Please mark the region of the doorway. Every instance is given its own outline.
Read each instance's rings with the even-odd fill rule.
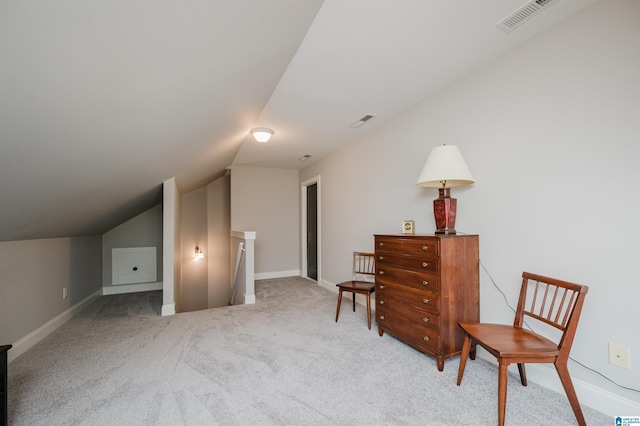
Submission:
[[[307,276],[312,279],[317,281],[317,182],[308,186],[307,187],[307,213],[306,217],[307,225]]]
[[[302,232],[302,256],[303,276],[318,282],[320,282],[320,225],[320,176],[302,182],[301,192]]]

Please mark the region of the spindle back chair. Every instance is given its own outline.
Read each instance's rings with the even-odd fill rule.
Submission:
[[[461,383],[469,351],[477,345],[482,346],[498,360],[498,425],[503,426],[505,414],[508,366],[513,363],[517,363],[522,386],[527,386],[525,363],[553,363],[561,381],[579,425],[586,425],[568,370],[567,364],[585,297],[589,287],[530,273],[524,271],[520,294],[513,326],[498,324],[472,323],[459,323],[465,334],[460,361],[457,385]],[[557,331],[555,337],[545,337],[552,333],[547,329],[544,335],[524,329],[523,325],[530,326],[532,323],[537,329],[550,327]]]
[[[368,328],[371,329],[371,317],[370,296],[375,290],[375,257],[374,253],[358,252],[353,252],[353,257],[352,280],[343,282],[336,284],[339,290],[335,321],[337,322],[339,316],[343,292],[348,292],[352,293],[352,298],[353,310],[355,313],[356,294],[362,294],[366,296],[366,301]]]

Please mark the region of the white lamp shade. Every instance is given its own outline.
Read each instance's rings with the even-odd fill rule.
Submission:
[[[268,141],[274,133],[273,130],[266,128],[252,128],[251,132],[256,141],[263,143]]]
[[[453,145],[442,145],[433,148],[430,152],[422,171],[416,183],[418,186],[431,187],[443,187],[443,181],[446,181],[445,187],[453,187],[471,184],[474,180],[466,163],[458,147]]]

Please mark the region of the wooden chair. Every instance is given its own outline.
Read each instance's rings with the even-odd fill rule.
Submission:
[[[579,425],[586,425],[585,420],[567,367],[567,363],[585,296],[589,287],[529,273],[524,272],[521,290],[513,326],[509,325],[474,323],[459,323],[466,334],[463,344],[460,361],[457,384],[460,385],[470,349],[478,344],[498,359],[498,425],[503,426],[505,419],[508,367],[511,363],[517,363],[522,386],[527,386],[525,363],[553,363],[556,369]],[[556,342],[534,332],[523,329],[523,323],[528,326],[533,322],[538,327],[546,327],[549,331],[553,330],[557,335]]]
[[[355,302],[356,294],[362,294],[366,296],[366,300],[368,327],[371,330],[371,319],[370,296],[375,290],[375,253],[353,252],[353,267],[352,280],[343,282],[336,284],[339,290],[337,305],[336,316],[336,323],[339,316],[343,292],[352,292],[353,311],[355,312]],[[368,277],[371,281],[367,281]]]

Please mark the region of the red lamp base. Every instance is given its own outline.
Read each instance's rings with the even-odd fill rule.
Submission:
[[[436,225],[436,234],[456,234],[455,226],[457,205],[457,200],[450,197],[450,188],[439,188],[439,198],[433,200],[434,214]]]

